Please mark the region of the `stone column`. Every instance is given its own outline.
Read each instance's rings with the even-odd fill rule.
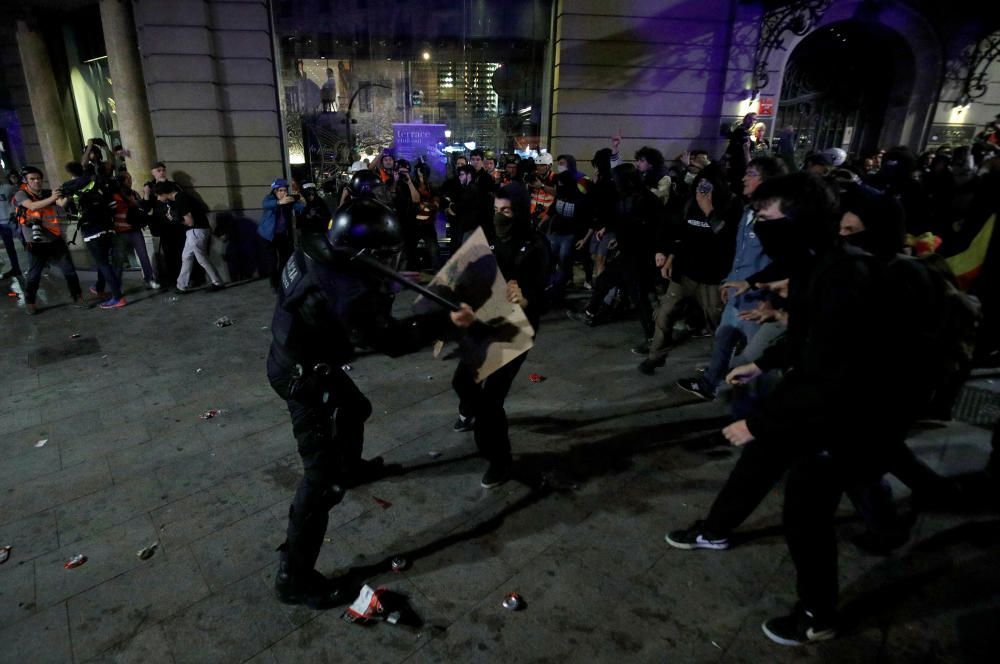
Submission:
[[[62,108],[49,55],[42,35],[29,27],[27,22],[20,19],[17,23],[17,41],[33,117],[43,158],[45,175],[50,186],[55,187],[63,181],[65,164],[78,158],[71,146],[61,112]]]
[[[140,183],[147,179],[152,164],[156,161],[155,146],[148,104],[137,43],[135,27],[128,0],[100,0],[100,11],[104,40],[108,58],[119,128],[123,147],[126,152],[126,164],[135,182]]]

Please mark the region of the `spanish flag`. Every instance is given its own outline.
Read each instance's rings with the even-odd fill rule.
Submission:
[[[987,220],[966,249],[955,255],[946,258],[947,263],[956,276],[961,289],[967,291],[981,271],[989,246],[994,229],[997,214],[993,213]]]

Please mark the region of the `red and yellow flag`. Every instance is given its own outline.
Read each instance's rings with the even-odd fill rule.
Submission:
[[[966,249],[958,254],[946,258],[947,263],[957,277],[960,288],[967,290],[975,280],[982,268],[987,253],[994,228],[997,214],[993,213],[988,219]]]

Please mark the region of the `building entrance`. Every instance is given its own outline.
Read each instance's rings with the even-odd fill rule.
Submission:
[[[829,25],[806,36],[793,50],[786,64],[776,119],[777,136],[789,137],[788,127],[794,127],[796,160],[800,163],[807,153],[833,147],[842,148],[855,158],[874,151],[880,146],[898,141],[895,117],[898,106],[905,111],[913,79],[912,58],[903,40],[895,33],[883,27],[852,20]]]

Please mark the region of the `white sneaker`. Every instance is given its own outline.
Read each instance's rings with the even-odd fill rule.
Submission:
[[[150,289],[157,290],[161,289],[161,285],[155,280],[151,280],[148,282],[148,286]]]

